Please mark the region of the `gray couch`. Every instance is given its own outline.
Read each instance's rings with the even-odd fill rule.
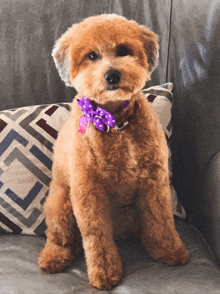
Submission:
[[[15,108],[28,105],[63,102],[70,102],[75,94],[74,89],[65,87],[58,75],[51,57],[51,51],[55,41],[68,27],[88,16],[104,13],[118,13],[147,26],[160,36],[160,63],[146,86],[161,84],[170,81],[174,84],[174,90],[172,152],[173,156],[173,183],[188,215],[185,221],[176,219],[176,227],[190,253],[191,259],[188,265],[181,267],[169,267],[152,261],[138,240],[131,238],[117,244],[122,260],[124,271],[122,283],[108,293],[144,293],[149,294],[168,293],[211,294],[220,293],[220,203],[220,75],[220,40],[219,36],[220,24],[220,0],[153,0],[95,0],[14,0],[10,1],[2,0],[0,4],[1,34],[0,74],[1,86],[0,110]],[[105,293],[89,286],[85,260],[83,255],[64,273],[52,275],[42,273],[37,267],[37,258],[45,243],[45,237],[10,234],[1,234],[0,239],[0,293],[27,294],[60,294]]]

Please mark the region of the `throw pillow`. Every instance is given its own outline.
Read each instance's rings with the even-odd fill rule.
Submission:
[[[24,107],[13,110],[0,111],[0,233],[9,233],[39,235],[45,235],[46,228],[45,217],[43,211],[43,204],[47,196],[52,175],[51,171],[53,160],[53,146],[60,130],[70,114],[71,108],[71,103],[62,103],[58,104],[42,105]],[[170,120],[171,116],[172,96],[172,84],[170,83],[165,85],[154,87],[144,90],[146,96],[153,104],[153,106],[159,117],[166,135],[169,140],[171,133],[171,125]],[[185,212],[179,201],[174,188],[171,186],[174,214],[184,218]]]
[[[61,104],[56,104],[25,107],[13,110],[3,111],[0,112],[0,232],[5,232],[44,235],[46,228],[43,211],[43,204],[48,191],[51,178],[51,172],[53,152],[53,146],[58,133],[69,116],[71,106],[70,102]]]

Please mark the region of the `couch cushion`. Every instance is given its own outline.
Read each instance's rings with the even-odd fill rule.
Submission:
[[[0,232],[7,232],[43,235],[46,228],[44,221],[43,204],[48,191],[51,178],[51,174],[53,150],[53,145],[57,137],[58,133],[69,116],[70,104],[64,104],[55,105],[43,105],[21,108],[14,110],[0,112],[0,213]]]
[[[58,133],[69,116],[71,107],[71,103],[63,103],[61,104],[54,104],[25,107],[14,110],[4,111],[0,112],[0,232],[11,232],[16,233],[44,235],[46,230],[45,219],[43,211],[43,204],[49,188],[49,184],[51,180],[51,172],[53,156],[53,145],[57,137]],[[151,101],[154,108],[157,113],[167,138],[168,142],[172,131],[171,124],[172,90],[172,82],[164,85],[149,88],[145,90],[146,97]],[[171,185],[171,191],[173,202],[173,211],[175,215],[181,218],[185,218],[185,211],[178,199],[175,189]],[[170,165],[170,179],[172,176],[172,171]]]
[[[0,270],[1,274],[0,287],[0,293],[23,294],[70,294],[74,293],[81,294],[90,293],[94,294],[105,293],[120,294],[118,293],[134,294],[138,293],[149,294],[215,294],[220,293],[220,272],[204,239],[197,229],[192,225],[179,221],[176,225],[177,229],[189,252],[191,257],[190,261],[187,265],[174,267],[161,264],[152,260],[148,255],[145,249],[138,240],[131,238],[117,244],[122,261],[124,273],[122,283],[117,287],[110,291],[101,291],[89,286],[86,265],[84,256],[79,257],[66,272],[52,275],[43,273],[38,269],[37,260],[40,252],[43,248],[46,240],[44,237],[7,234],[1,235],[0,250]]]

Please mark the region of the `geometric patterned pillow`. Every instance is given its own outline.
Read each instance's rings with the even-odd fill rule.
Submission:
[[[7,232],[43,235],[46,229],[43,211],[43,204],[48,191],[51,178],[51,173],[53,150],[54,143],[61,128],[69,116],[71,108],[71,103],[63,103],[61,104],[45,105],[24,107],[13,110],[3,111],[0,112],[0,232]]]
[[[46,230],[45,217],[43,211],[43,205],[48,192],[51,179],[51,169],[53,161],[53,146],[59,132],[66,121],[69,117],[71,109],[71,103],[58,103],[60,104],[41,105],[24,107],[13,110],[0,111],[0,233],[8,233],[38,235],[44,235]],[[172,90],[168,86],[167,90],[162,88],[162,90],[155,87],[145,90],[146,95],[153,104],[155,111],[157,112],[168,139],[171,134],[171,125],[170,123],[172,102],[169,102],[169,107],[165,106],[167,102],[172,96]],[[174,214],[184,218],[184,210],[178,200],[177,195],[173,196],[173,210]],[[163,118],[168,115],[164,112],[168,112],[169,119]]]

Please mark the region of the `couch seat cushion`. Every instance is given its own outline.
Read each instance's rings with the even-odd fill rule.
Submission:
[[[200,233],[193,225],[187,224],[180,220],[176,224],[177,229],[186,246],[189,251],[191,258],[190,262],[186,266],[169,267],[154,261],[149,257],[145,249],[138,240],[131,238],[120,243],[117,243],[122,260],[124,272],[122,283],[111,291],[101,291],[94,288],[89,285],[85,260],[84,256],[79,257],[66,272],[53,275],[43,273],[38,269],[37,262],[38,255],[43,248],[46,239],[44,237],[6,234],[1,235],[0,250],[0,271],[1,275],[0,286],[0,293],[23,294],[84,294],[116,293],[137,294],[135,293],[154,294],[164,293],[171,294],[210,294],[220,293],[220,271],[216,263],[213,258],[208,246]]]

